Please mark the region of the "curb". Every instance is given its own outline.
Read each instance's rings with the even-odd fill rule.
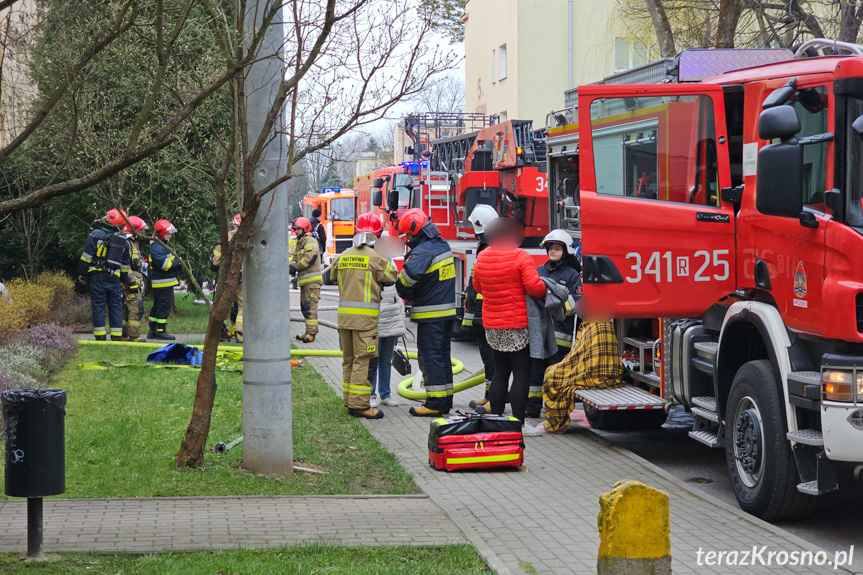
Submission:
[[[341,499],[372,500],[431,499],[424,493],[417,494],[394,494],[336,495],[239,495],[217,496],[178,496],[156,497],[124,497],[102,498],[68,498],[56,497],[46,498],[46,503],[63,502],[83,503],[102,502],[110,503],[131,501],[136,502],[183,501],[210,501],[249,500],[292,501]],[[24,498],[0,497],[0,503],[25,503]]]

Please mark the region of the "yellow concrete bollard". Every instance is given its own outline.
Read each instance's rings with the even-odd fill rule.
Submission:
[[[633,480],[618,481],[612,489],[600,496],[600,512],[598,516],[598,526],[601,540],[598,554],[597,575],[671,575],[669,502],[667,493]]]

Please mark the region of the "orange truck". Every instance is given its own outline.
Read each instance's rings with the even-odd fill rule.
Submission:
[[[607,428],[660,426],[671,406],[680,406],[693,414],[692,440],[724,452],[733,490],[741,509],[768,520],[795,520],[813,513],[819,497],[863,475],[863,196],[863,46],[815,38],[795,50],[690,50],[656,65],[660,78],[645,79],[644,69],[579,88],[571,108],[549,114],[550,219],[582,239],[585,297],[614,309],[623,362],[630,383],[619,389],[577,391],[592,425]]]
[[[304,217],[311,219],[313,210],[320,209],[321,213],[320,221],[325,228],[327,235],[327,254],[332,257],[352,246],[351,242],[354,234],[355,212],[355,192],[351,189],[323,188],[322,193],[309,193],[302,199],[302,212]]]

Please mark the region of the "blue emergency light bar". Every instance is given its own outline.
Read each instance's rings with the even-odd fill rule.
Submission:
[[[403,162],[400,164],[402,168],[406,170],[410,175],[420,175],[420,169],[426,169],[430,166],[428,161],[423,161],[421,162]]]

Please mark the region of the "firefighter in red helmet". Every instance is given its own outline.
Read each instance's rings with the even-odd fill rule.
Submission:
[[[123,322],[123,284],[128,284],[131,261],[129,246],[121,229],[125,224],[125,213],[113,208],[102,218],[94,222],[79,263],[79,283],[85,284],[89,283],[93,332],[96,340],[107,340],[107,332],[105,324],[106,309],[109,321],[111,340],[118,340],[122,338]]]
[[[375,229],[368,219],[362,217],[357,223],[357,232],[352,240],[353,247],[346,250],[333,261],[329,274],[330,283],[339,283],[338,329],[343,361],[343,399],[350,415],[372,419],[383,418],[383,411],[371,406],[372,382],[378,366],[378,323],[382,288],[394,284],[397,277],[396,268],[389,260],[376,252],[373,246],[377,240]]]
[[[298,286],[300,290],[301,311],[305,320],[305,334],[296,338],[304,343],[310,343],[314,341],[318,331],[318,303],[323,279],[321,271],[321,256],[318,242],[312,233],[312,225],[310,221],[302,216],[293,221],[292,228],[297,236],[297,241],[291,264],[291,272],[297,274]]]
[[[174,341],[176,338],[167,332],[167,321],[174,302],[174,287],[179,284],[177,275],[181,265],[167,249],[158,242],[153,242],[150,249],[150,274],[153,291],[153,302],[150,313],[148,339]],[[170,242],[177,230],[167,219],[161,219],[156,222],[154,232],[156,237],[166,243]]]
[[[415,208],[406,211],[398,220],[397,232],[410,248],[396,286],[399,295],[411,303],[411,319],[417,323],[417,344],[418,362],[423,375],[427,397],[422,406],[410,408],[409,413],[416,416],[436,416],[447,413],[452,409],[453,393],[453,378],[451,360],[451,342],[453,322],[456,316],[455,301],[455,270],[453,256],[448,243],[441,236],[439,231],[422,210]]]
[[[122,341],[140,342],[140,322],[144,314],[144,306],[142,294],[143,281],[142,270],[142,258],[140,248],[133,230],[139,235],[149,229],[144,220],[137,216],[128,216],[128,223],[124,223],[122,228],[126,236],[130,251],[131,263],[131,270],[128,275],[129,282],[124,285],[125,302],[123,308],[123,324]]]

